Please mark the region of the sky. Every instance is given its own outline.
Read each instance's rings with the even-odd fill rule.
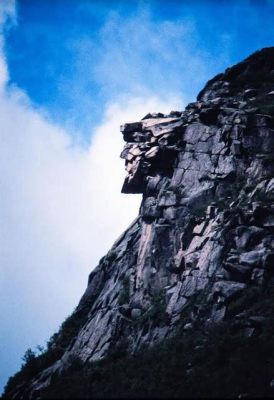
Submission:
[[[119,158],[123,143],[119,128],[122,123],[138,120],[149,112],[169,112],[173,110],[183,110],[189,101],[193,101],[208,80],[228,67],[242,60],[256,50],[274,45],[274,2],[270,0],[205,1],[163,0],[100,0],[0,0],[0,321],[0,393],[9,376],[20,368],[23,354],[30,347],[43,346],[77,304],[86,287],[88,275],[115,240],[137,215],[141,197],[137,195],[124,195],[120,193],[124,175],[124,164]]]

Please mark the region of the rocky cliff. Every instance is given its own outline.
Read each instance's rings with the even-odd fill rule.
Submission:
[[[226,320],[244,336],[257,335],[266,320],[273,317],[267,308],[255,313],[250,311],[255,301],[251,294],[273,285],[274,263],[274,48],[267,48],[258,52],[209,81],[197,97],[197,101],[189,104],[183,112],[175,111],[168,114],[148,114],[139,122],[126,123],[120,127],[126,144],[120,156],[125,160],[126,176],[122,189],[122,193],[143,193],[139,216],[114,244],[110,251],[90,274],[86,291],[74,313],[49,345],[49,351],[54,352],[62,341],[63,347],[44,368],[27,380],[22,380],[6,388],[6,394],[14,398],[34,397],[51,383],[52,378],[68,368],[72,359],[78,358],[84,365],[107,356],[122,345],[130,355],[145,345],[151,346],[180,332],[193,331],[198,322],[206,331]],[[64,335],[69,339],[64,347]],[[245,298],[252,299],[245,304]]]

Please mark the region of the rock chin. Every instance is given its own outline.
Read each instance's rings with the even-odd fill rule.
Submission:
[[[28,382],[24,390],[30,397],[49,384],[52,376],[68,366],[72,357],[77,356],[84,362],[101,359],[126,339],[128,352],[134,352],[143,345],[150,345],[173,335],[183,316],[186,321],[186,329],[197,321],[207,327],[235,317],[231,304],[242,296],[250,287],[260,287],[273,279],[274,243],[274,141],[273,96],[269,95],[274,84],[274,47],[256,53],[244,61],[212,79],[199,94],[197,101],[189,104],[183,112],[172,112],[168,115],[158,114],[149,114],[139,122],[127,123],[120,128],[126,143],[121,155],[126,165],[126,176],[122,189],[122,193],[143,193],[139,216],[114,244],[110,251],[90,274],[87,288],[75,312],[88,309],[77,332],[59,360]]]

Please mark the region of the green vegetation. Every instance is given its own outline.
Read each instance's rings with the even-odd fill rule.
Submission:
[[[114,250],[110,250],[107,254],[105,258],[106,261],[110,263],[114,262],[116,260],[117,256],[116,252]]]
[[[149,310],[148,311],[148,319],[156,325],[160,326],[163,323],[167,323],[166,304],[165,292],[164,290],[160,290],[156,292],[155,292],[152,297],[151,306]]]
[[[164,290],[159,290],[152,295],[151,304],[134,322],[137,327],[149,325],[160,326],[168,323],[168,315],[166,312],[166,303],[165,294]]]
[[[267,58],[257,53],[256,57],[255,59],[255,54],[250,57],[249,60],[253,57],[253,61],[248,63],[247,60],[234,66],[228,70],[225,77],[230,83],[230,87],[232,91],[232,95],[236,95],[239,90],[252,88],[256,89],[263,94],[268,92],[272,90],[274,81],[274,76],[270,71],[273,67],[271,68],[269,60],[271,60],[273,66],[273,50],[271,50],[271,55],[269,54]],[[266,60],[268,60],[268,64],[267,66]]]
[[[83,307],[75,310],[62,324],[58,333],[56,333],[48,340],[47,347],[44,351],[41,347],[37,347],[38,351],[36,352],[31,349],[28,349],[22,359],[23,363],[21,367],[21,370],[9,379],[5,389],[5,393],[10,393],[15,386],[27,380],[29,380],[35,375],[52,365],[56,361],[61,358],[65,351],[71,343],[86,320],[87,314],[90,308],[90,304],[86,303]]]
[[[71,368],[59,377],[55,377],[50,387],[41,394],[41,398],[174,398],[183,398],[187,397],[196,398],[206,397],[217,398],[236,398],[241,394],[260,397],[273,397],[273,391],[270,386],[270,382],[273,378],[274,358],[274,339],[269,330],[258,337],[248,338],[239,333],[233,334],[229,328],[229,324],[225,323],[210,331],[196,329],[195,333],[184,333],[151,348],[144,348],[133,356],[125,356],[103,360],[81,368],[77,365],[72,364]]]
[[[230,303],[228,307],[228,312],[229,312],[231,316],[233,316],[240,313],[254,305],[256,302],[260,297],[261,288],[260,288],[256,286],[251,286],[246,289],[242,294],[242,295],[231,302]]]
[[[266,94],[272,91],[274,86],[273,59],[273,48],[263,49],[251,55],[249,58],[227,70],[225,74],[225,79],[230,82],[231,95],[235,95],[245,89],[256,89],[257,93],[253,99],[248,100],[249,106],[258,108],[260,113],[271,115],[269,116],[274,116],[274,106],[273,97]]]
[[[129,277],[125,277],[123,280],[123,284],[121,292],[119,293],[118,302],[119,305],[128,304],[130,299],[130,281]]]
[[[251,397],[273,397],[274,392],[269,383],[273,380],[274,360],[274,286],[270,285],[263,289],[250,288],[244,292],[242,296],[229,305],[229,313],[232,318],[212,328],[205,329],[202,324],[196,323],[193,331],[183,331],[179,323],[177,332],[175,336],[151,347],[144,347],[132,356],[127,353],[128,343],[126,338],[121,338],[117,347],[113,348],[108,357],[103,360],[83,365],[79,359],[73,359],[70,368],[53,378],[50,386],[38,395],[40,399],[71,398],[207,398],[236,398],[240,395]],[[37,357],[29,348],[24,357],[24,375],[15,381],[13,377],[7,385],[5,399],[18,383],[22,383],[23,379],[30,379],[37,371],[37,364],[41,359],[41,355]],[[240,325],[235,324],[235,314],[245,312],[242,321],[242,328],[250,316],[262,315],[265,320],[253,336],[244,335]],[[157,292],[145,320],[160,325],[164,302],[163,293]],[[203,300],[204,293],[200,292],[192,301],[196,304]],[[54,339],[55,346],[62,339]],[[67,327],[74,325],[66,321]]]
[[[265,94],[263,95],[258,96],[254,102],[252,102],[252,106],[257,107],[262,114],[270,115],[270,116],[274,117],[274,101],[272,96],[266,96]]]
[[[190,209],[192,215],[198,218],[204,217],[206,214],[207,208],[210,203],[208,202],[209,203],[194,205],[192,205]]]

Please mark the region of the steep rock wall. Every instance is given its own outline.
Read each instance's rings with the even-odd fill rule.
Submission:
[[[34,378],[28,387],[29,396],[49,384],[52,376],[68,366],[72,357],[77,356],[84,362],[100,359],[122,343],[129,352],[134,352],[142,345],[150,345],[171,336],[179,330],[191,330],[197,321],[207,328],[225,319],[231,319],[232,323],[237,325],[242,315],[235,315],[231,304],[251,288],[263,286],[273,278],[274,268],[274,120],[271,112],[274,82],[273,49],[266,49],[214,78],[199,95],[197,102],[189,104],[184,112],[172,112],[168,115],[158,114],[149,114],[140,121],[123,125],[121,129],[126,144],[121,154],[126,166],[126,175],[122,190],[125,193],[143,193],[139,216],[115,243],[112,248],[89,277],[88,286],[76,310],[80,310],[88,304],[88,312],[84,322],[60,360]],[[251,320],[239,327],[250,335],[259,323]],[[260,85],[254,78],[254,73],[259,64],[265,80]]]

